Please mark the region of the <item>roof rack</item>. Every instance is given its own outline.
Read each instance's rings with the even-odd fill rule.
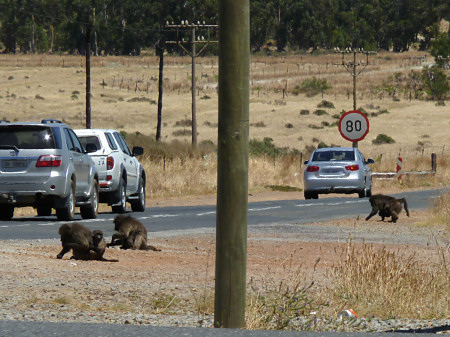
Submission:
[[[45,119],[41,120],[41,123],[47,124],[56,123],[63,123],[59,120],[55,119]]]

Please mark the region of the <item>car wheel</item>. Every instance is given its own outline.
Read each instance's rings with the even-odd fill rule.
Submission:
[[[309,192],[305,191],[304,194],[304,198],[307,199],[311,199],[312,198],[311,193],[312,192]]]
[[[131,206],[132,210],[137,212],[141,212],[145,211],[146,197],[146,192],[145,181],[143,177],[140,177],[138,189],[139,189],[138,194],[138,199],[131,202]]]
[[[90,204],[85,206],[81,206],[80,209],[81,217],[84,219],[94,219],[96,218],[98,214],[99,200],[99,188],[98,181],[94,179],[90,198]]]
[[[317,192],[313,192],[312,194],[312,198],[314,199],[318,199],[318,193]]]
[[[66,202],[64,207],[60,208],[56,208],[56,213],[58,221],[59,220],[65,221],[69,221],[73,220],[75,213],[75,185],[73,181],[72,180],[69,192],[69,196],[66,198]]]
[[[37,209],[37,215],[40,216],[50,216],[52,213],[52,208],[48,206],[38,206]]]
[[[366,195],[366,191],[364,188],[363,190],[358,192],[359,199],[360,198],[364,198]]]
[[[366,193],[366,197],[371,197],[372,196],[372,192],[370,187],[368,190],[367,188],[365,195]]]
[[[118,195],[120,199],[119,202],[119,204],[117,205],[112,206],[112,211],[115,213],[125,213],[126,211],[126,183],[124,179],[122,178],[119,184],[118,191]]]
[[[7,204],[4,204],[0,205],[0,220],[4,220],[7,221],[12,219],[14,214],[14,207],[11,205]]]

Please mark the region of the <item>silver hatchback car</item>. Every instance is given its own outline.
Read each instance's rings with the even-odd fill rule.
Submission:
[[[373,164],[375,160],[371,159],[365,160],[363,155],[357,148],[349,147],[332,147],[328,148],[320,148],[315,150],[308,161],[305,161],[304,182],[304,195],[305,199],[318,199],[318,194],[341,193],[349,194],[357,192],[360,198],[366,197],[370,197],[372,193],[372,174],[368,164]]]

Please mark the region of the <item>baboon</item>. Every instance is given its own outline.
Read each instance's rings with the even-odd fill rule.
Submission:
[[[115,227],[114,228],[117,232],[113,234],[111,242],[107,245],[108,247],[117,245],[121,245],[121,249],[131,249],[146,250],[161,251],[153,246],[147,244],[147,231],[144,225],[139,221],[130,216],[122,215],[117,215],[114,220]]]
[[[106,244],[101,230],[96,230],[92,231],[83,225],[77,223],[65,224],[59,228],[59,233],[61,237],[62,246],[62,250],[56,257],[61,260],[63,256],[72,249],[72,255],[71,259],[84,260],[95,260],[113,262],[118,262],[118,260],[108,260],[102,257],[106,248]]]
[[[396,222],[400,213],[402,209],[402,203],[408,217],[410,217],[407,203],[405,198],[396,199],[396,198],[390,196],[379,194],[375,194],[377,195],[372,195],[369,199],[372,209],[370,213],[365,219],[368,220],[373,216],[378,213],[382,217],[382,221],[384,221],[385,217],[391,217],[391,221],[394,223]]]

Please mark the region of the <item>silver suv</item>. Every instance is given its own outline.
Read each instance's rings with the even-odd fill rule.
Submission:
[[[37,123],[27,123],[0,121],[0,220],[9,220],[13,218],[14,208],[31,206],[35,208],[39,216],[50,216],[54,207],[56,215],[59,220],[73,220],[75,213],[75,207],[79,206],[82,218],[96,218],[98,213],[99,188],[97,170],[92,160],[87,153],[97,150],[94,144],[88,144],[85,149],[72,129],[67,125],[57,120],[47,119]]]
[[[136,157],[143,154],[143,148],[138,146],[133,147],[131,152],[126,142],[118,131],[110,129],[76,129],[75,132],[83,144],[87,144],[91,143],[97,145],[97,151],[90,153],[99,173],[100,199],[100,203],[106,203],[112,207],[112,211],[116,213],[124,213],[127,209],[127,202],[130,202],[132,210],[141,212],[145,210],[146,196],[146,177],[145,170]]]

